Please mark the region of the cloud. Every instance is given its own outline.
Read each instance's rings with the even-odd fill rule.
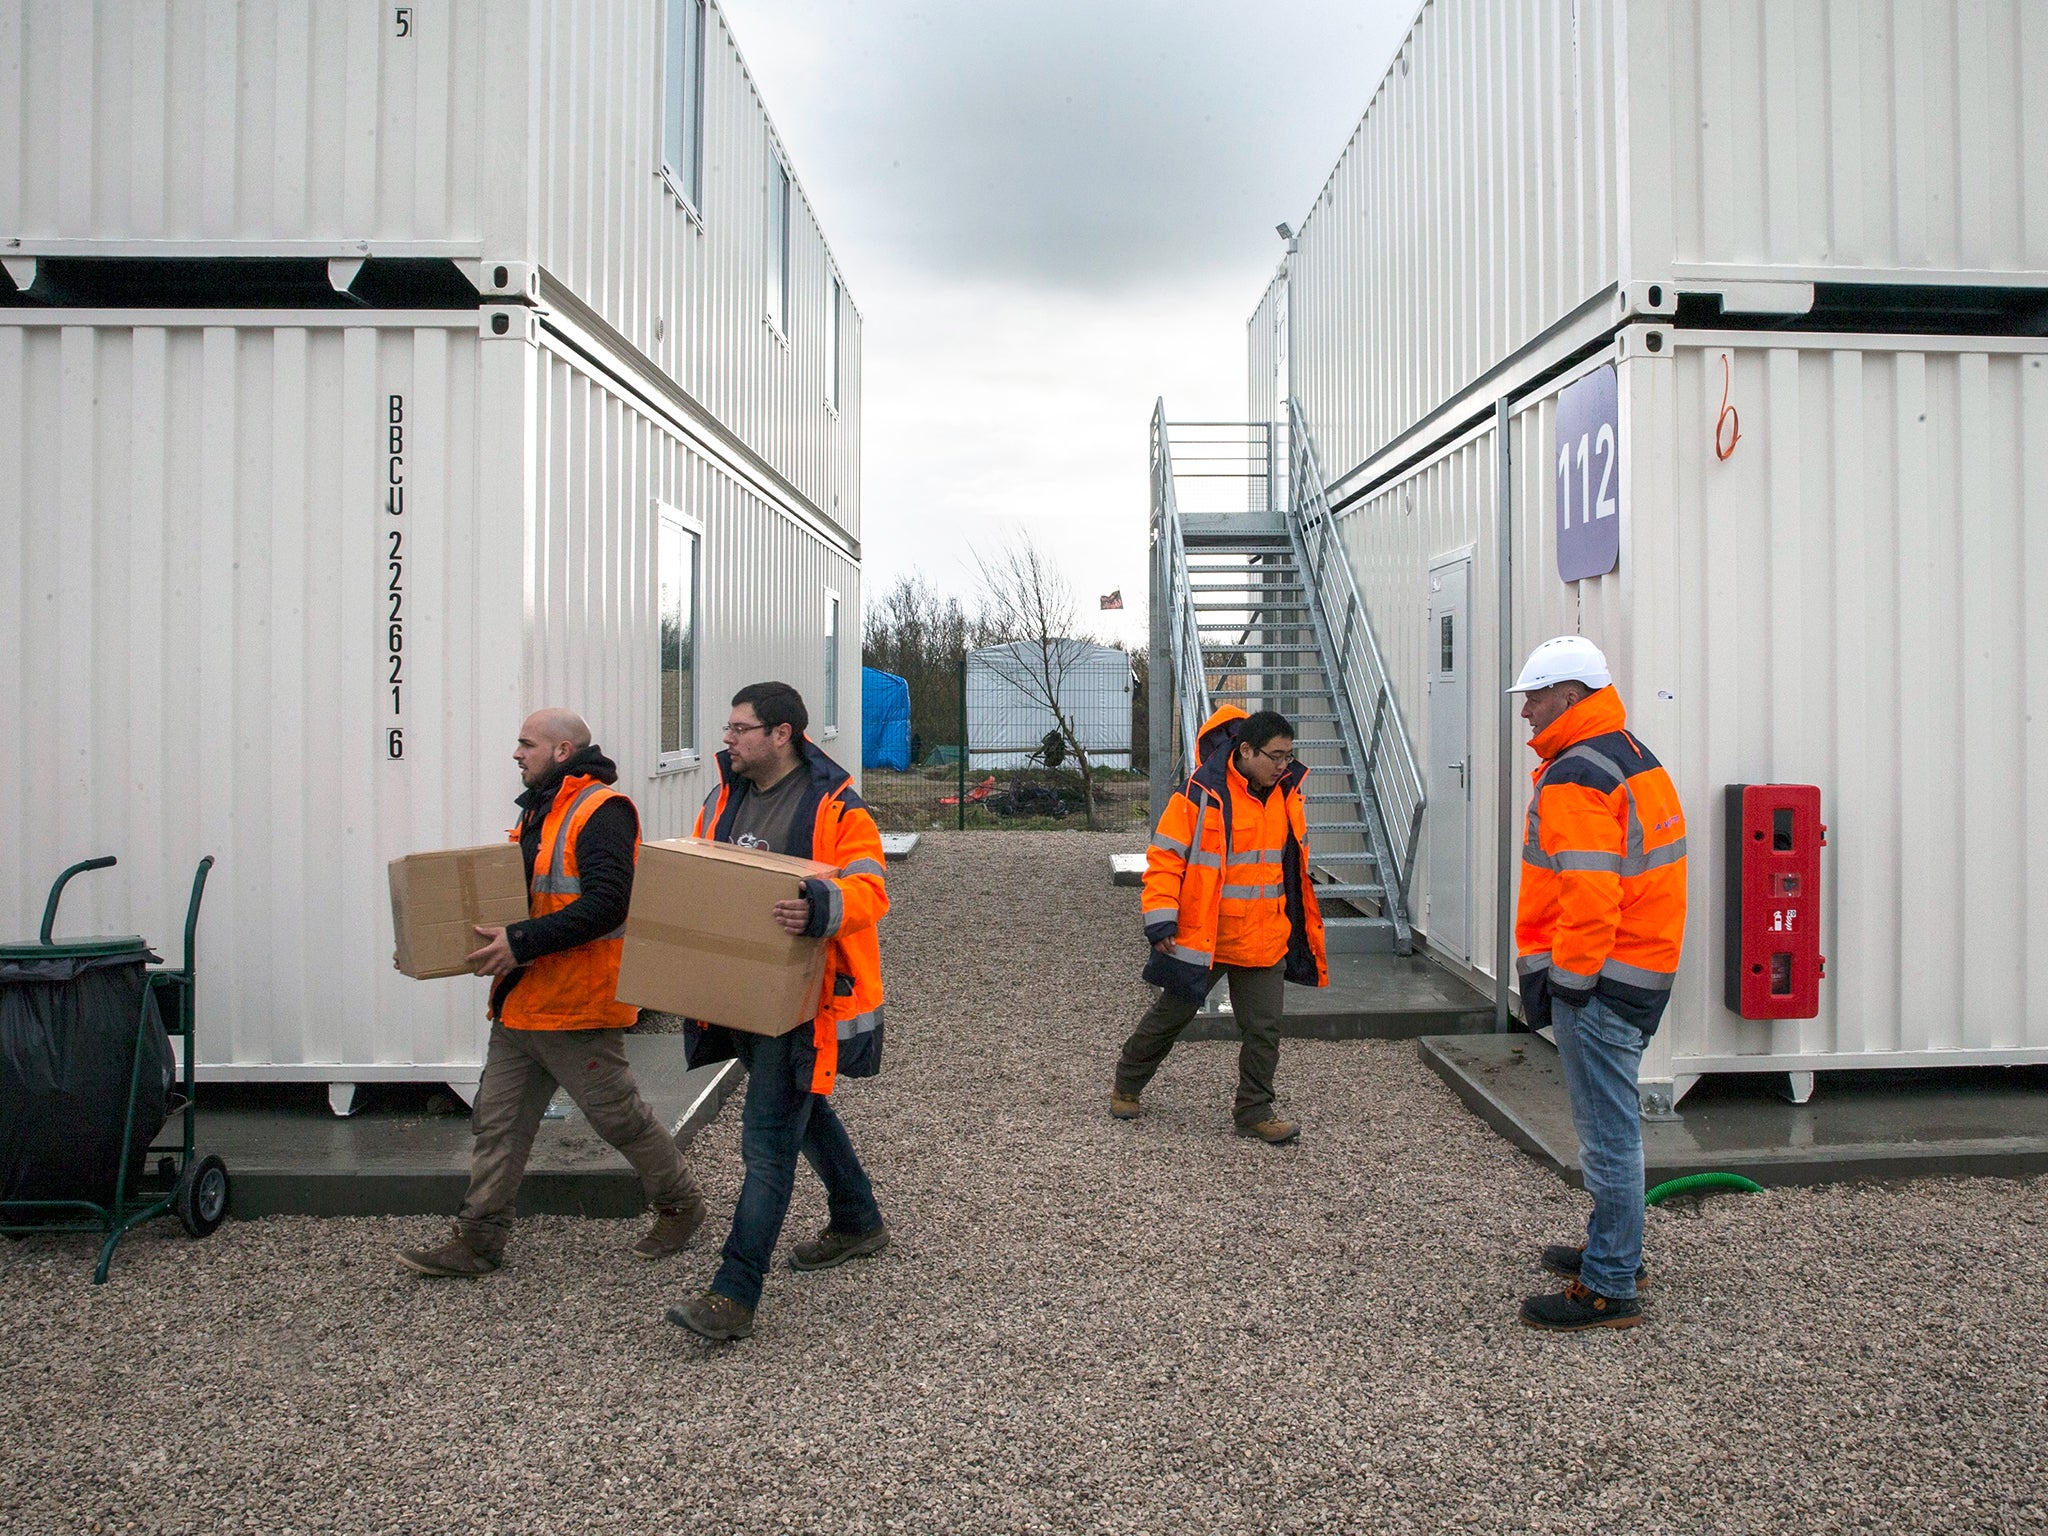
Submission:
[[[1300,223],[1413,16],[1415,0],[1278,0],[1263,7],[1143,0],[720,0],[863,316],[864,580],[870,593],[915,570],[943,591],[973,595],[973,553],[1027,531],[1053,555],[1097,631],[1138,643],[1147,636],[1148,422],[1158,396],[1175,419],[1233,419],[1245,414],[1245,323],[1283,252],[1274,223]],[[1099,613],[1097,596],[1121,588],[1125,612]]]
[[[1299,222],[1348,136],[1413,11],[1410,1],[1276,4],[1258,8],[1135,0],[939,3],[928,0],[730,0],[734,26],[751,63],[761,53],[761,86],[836,247],[932,274],[1013,280],[1051,287],[1120,292],[1278,260],[1277,221]]]

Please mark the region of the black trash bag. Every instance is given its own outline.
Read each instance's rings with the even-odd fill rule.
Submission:
[[[165,1123],[175,1076],[174,1054],[147,982],[146,964],[160,959],[153,953],[131,952],[119,955],[0,961],[0,1215],[9,1220],[35,1219],[36,1211],[5,1209],[10,1200],[83,1200],[108,1205],[116,1192],[139,1021],[141,1054],[128,1168],[131,1192],[140,1178],[148,1148]]]

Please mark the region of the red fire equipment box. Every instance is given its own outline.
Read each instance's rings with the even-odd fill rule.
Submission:
[[[1727,879],[1725,1000],[1727,1008],[1750,1020],[1816,1017],[1825,957],[1820,954],[1820,850],[1825,844],[1825,826],[1820,820],[1820,792],[1817,786],[1781,784],[1749,785],[1726,786]]]

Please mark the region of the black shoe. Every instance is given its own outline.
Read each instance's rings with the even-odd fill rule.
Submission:
[[[669,1308],[666,1313],[667,1320],[715,1343],[752,1337],[754,1310],[716,1292],[707,1293]]]
[[[1642,1321],[1641,1307],[1636,1300],[1607,1298],[1591,1291],[1576,1281],[1571,1281],[1563,1293],[1528,1297],[1522,1302],[1519,1315],[1522,1322],[1533,1327],[1557,1331],[1579,1331],[1594,1328],[1623,1328],[1635,1326]]]
[[[1542,1269],[1552,1274],[1574,1281],[1580,1279],[1584,1252],[1583,1246],[1560,1245],[1547,1245],[1542,1249],[1540,1263]],[[1647,1286],[1647,1268],[1639,1264],[1635,1276],[1636,1286],[1639,1292]]]
[[[814,1241],[795,1245],[789,1256],[790,1267],[803,1273],[836,1266],[853,1258],[879,1253],[890,1247],[890,1235],[885,1223],[879,1225],[863,1233],[842,1233],[829,1228],[822,1230]]]

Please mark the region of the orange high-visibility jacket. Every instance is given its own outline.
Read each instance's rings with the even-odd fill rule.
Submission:
[[[885,1018],[878,925],[890,906],[885,883],[885,859],[878,827],[847,772],[806,738],[796,772],[809,775],[804,798],[795,815],[795,847],[778,851],[835,865],[836,876],[804,882],[812,909],[811,935],[827,939],[827,959],[817,1011],[812,1026],[816,1058],[810,1092],[829,1095],[838,1076],[871,1076],[880,1070]],[[732,819],[747,786],[733,771],[729,751],[719,752],[720,778],[697,815],[693,836],[730,842]]]
[[[1216,965],[1266,967],[1285,960],[1287,978],[1306,985],[1327,985],[1323,922],[1313,886],[1307,877],[1308,838],[1301,786],[1308,770],[1293,763],[1263,802],[1234,765],[1235,731],[1213,734],[1244,716],[1228,705],[1203,726],[1202,741],[1218,743],[1185,785],[1170,799],[1150,842],[1141,907],[1148,943],[1171,938],[1171,950],[1149,958],[1145,978],[1195,1000],[1207,995]]]
[[[1685,821],[1674,784],[1656,759],[1626,728],[1626,714],[1618,692],[1610,685],[1567,710],[1530,744],[1544,762],[1533,773],[1534,791],[1527,815],[1517,922],[1518,964],[1525,1010],[1532,1025],[1546,1023],[1552,994],[1580,1003],[1595,990],[1646,1033],[1654,1033],[1671,991],[1680,958],[1687,905]]]
[[[508,1029],[561,1030],[628,1027],[637,1021],[638,1009],[615,1000],[623,945],[622,929],[606,936],[527,962],[517,984],[504,999],[499,1019]],[[540,918],[562,910],[582,895],[577,840],[592,814],[610,799],[631,800],[593,776],[564,777],[543,822],[529,893],[529,917]],[[521,832],[516,825],[507,836],[516,844]],[[638,838],[633,850],[637,864]]]

